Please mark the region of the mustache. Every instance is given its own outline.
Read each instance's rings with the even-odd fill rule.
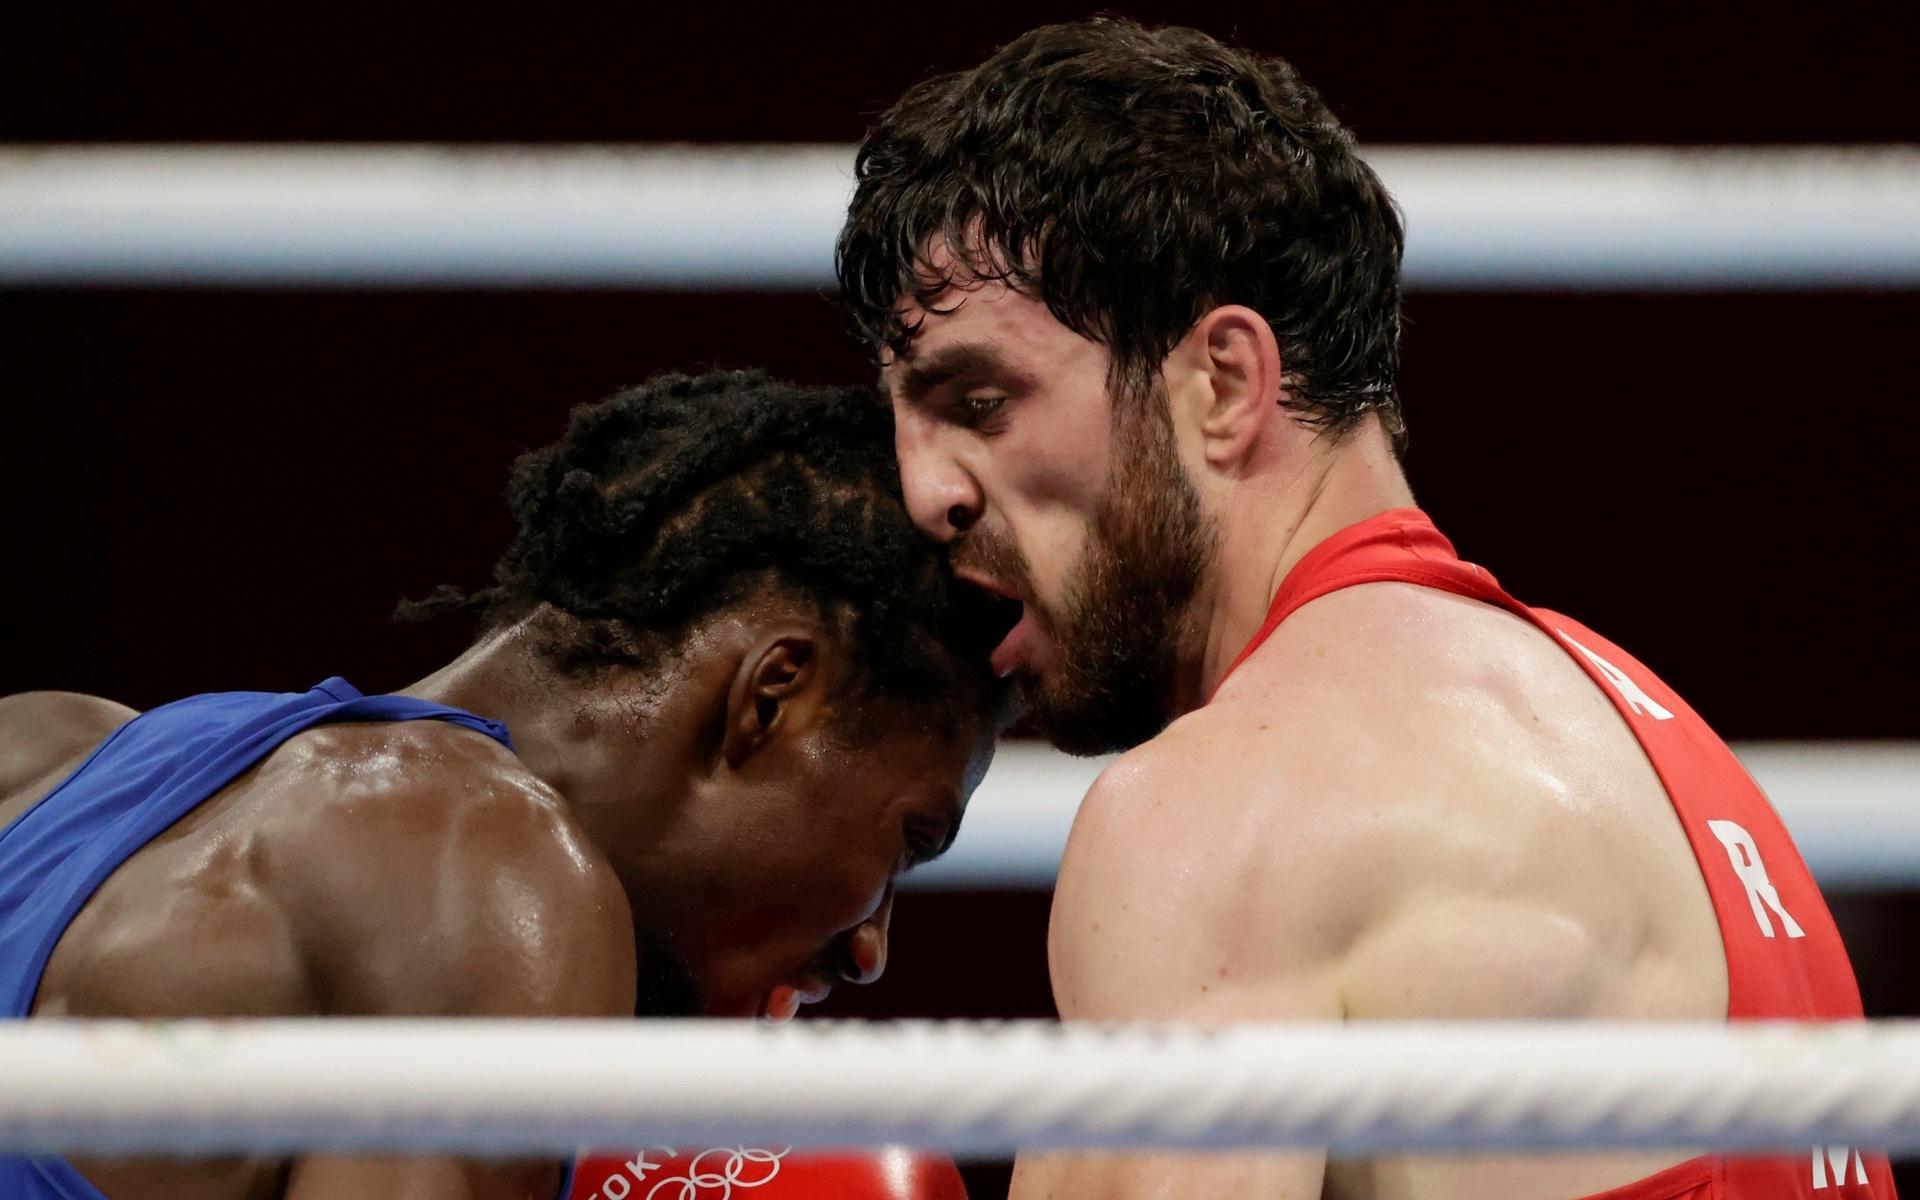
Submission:
[[[955,570],[965,570],[986,576],[1010,591],[1024,603],[1031,605],[1035,594],[1030,566],[1020,550],[1008,536],[998,531],[976,527],[965,534],[949,550],[949,563]]]

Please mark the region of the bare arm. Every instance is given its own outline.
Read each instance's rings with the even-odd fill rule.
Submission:
[[[1264,859],[1261,845],[1214,818],[1237,807],[1222,793],[1236,786],[1232,779],[1210,778],[1201,804],[1192,772],[1173,770],[1180,758],[1151,749],[1135,753],[1100,778],[1082,806],[1061,872],[1050,929],[1050,959],[1056,1001],[1064,1019],[1162,1020],[1201,1024],[1251,1020],[1340,1019],[1342,1005],[1321,915],[1297,911],[1276,921],[1264,900],[1285,864]],[[1323,1154],[1276,1155],[1098,1155],[1022,1156],[1014,1174],[1011,1200],[1151,1200],[1237,1196],[1307,1200],[1322,1194]]]
[[[634,942],[629,909],[611,870],[554,808],[508,789],[466,795],[442,814],[429,802],[415,812],[400,805],[392,820],[360,821],[339,830],[331,867],[316,861],[310,878],[289,881],[290,888],[320,888],[334,896],[331,909],[300,908],[318,914],[303,936],[316,963],[316,982],[326,1012],[347,1015],[632,1016],[634,1000]],[[551,1200],[558,1192],[563,1165],[552,1161],[466,1162],[445,1158],[342,1158],[314,1156],[294,1164],[286,1200],[354,1200],[370,1196],[407,1200]]]

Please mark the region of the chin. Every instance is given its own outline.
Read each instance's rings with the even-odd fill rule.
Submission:
[[[697,1011],[689,1015],[719,1018],[749,1018],[759,1015],[764,1003],[765,990],[730,988],[709,990],[703,988]]]

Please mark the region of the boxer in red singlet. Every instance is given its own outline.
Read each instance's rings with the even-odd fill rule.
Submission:
[[[839,254],[853,322],[875,347],[896,413],[896,446],[915,523],[951,548],[960,576],[1022,608],[992,662],[1023,682],[1036,723],[1064,749],[1127,751],[1085,797],[1058,881],[1049,946],[1054,990],[1063,1017],[1188,1020],[1462,1018],[1851,1019],[1862,1013],[1850,965],[1816,887],[1762,794],[1700,717],[1624,651],[1570,619],[1526,608],[1454,551],[1414,504],[1398,459],[1402,430],[1395,390],[1402,228],[1393,202],[1324,104],[1290,67],[1191,32],[1103,20],[1034,30],[974,69],[916,86],[867,134]],[[1848,1146],[1817,1146],[1772,1159],[1722,1159],[1685,1146],[1661,1153],[1328,1160],[1322,1155],[1029,1157],[1016,1170],[1015,1200],[1238,1196],[1456,1200],[1892,1197],[1886,1161]]]

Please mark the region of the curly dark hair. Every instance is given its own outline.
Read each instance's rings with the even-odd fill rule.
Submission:
[[[574,410],[560,442],[523,455],[513,467],[507,495],[519,532],[495,568],[496,586],[473,593],[445,586],[426,599],[401,605],[400,617],[414,620],[454,609],[479,609],[490,628],[519,620],[544,606],[565,617],[547,623],[544,651],[564,670],[580,674],[618,665],[651,667],[696,619],[742,600],[768,583],[794,590],[847,635],[857,672],[869,692],[934,701],[969,683],[989,688],[987,662],[996,618],[972,590],[953,584],[941,549],[918,534],[903,505],[892,447],[891,414],[871,389],[801,388],[752,372],[712,372],[696,376],[669,373]]]
[[[863,342],[899,352],[915,332],[895,311],[902,296],[929,305],[949,284],[996,278],[1044,301],[1061,323],[1109,348],[1116,394],[1141,394],[1165,357],[1208,309],[1227,303],[1245,304],[1267,317],[1282,350],[1289,408],[1338,437],[1377,411],[1398,443],[1402,434],[1396,396],[1403,229],[1395,203],[1327,106],[1289,63],[1224,45],[1204,33],[1104,17],[1031,30],[972,69],[933,78],[913,87],[869,129],[856,157],[856,190],[838,245],[837,266],[850,322]],[[935,271],[928,254],[938,244],[950,251],[956,270]]]

